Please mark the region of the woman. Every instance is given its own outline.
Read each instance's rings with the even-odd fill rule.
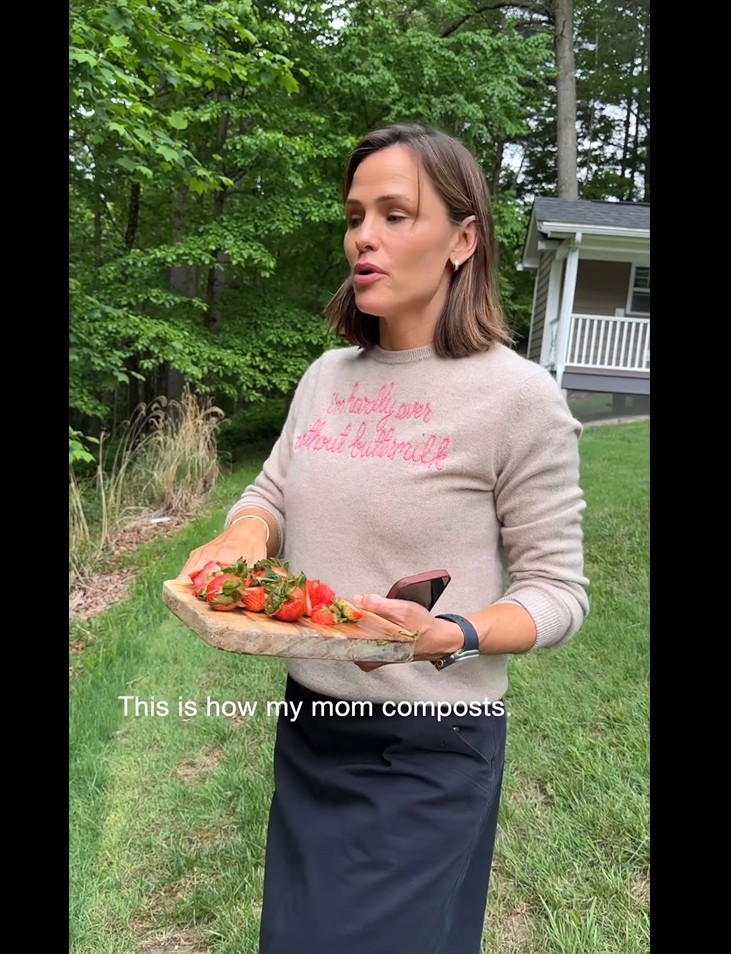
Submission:
[[[309,367],[298,387],[281,435],[260,474],[231,509],[222,535],[192,553],[181,577],[213,559],[284,557],[294,570],[323,580],[358,605],[417,633],[414,662],[381,666],[289,658],[286,698],[303,703],[298,719],[279,721],[274,760],[275,790],[269,821],[260,954],[479,954],[505,754],[507,666],[509,655],[563,643],[579,630],[588,609],[583,566],[578,444],[580,429],[550,373],[511,350],[498,295],[494,230],[484,175],[462,143],[436,130],[398,124],[365,136],[350,156],[345,174],[345,252],[351,273],[326,309],[331,326],[350,346],[329,350]],[[432,613],[413,602],[383,598],[394,580],[437,567],[448,568],[452,580]],[[313,700],[372,700],[373,716],[311,716]],[[411,713],[407,703],[442,702],[436,714]]]

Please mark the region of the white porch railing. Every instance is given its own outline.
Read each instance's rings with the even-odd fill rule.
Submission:
[[[565,365],[573,367],[629,371],[650,371],[650,318],[610,317],[592,315],[572,314]]]

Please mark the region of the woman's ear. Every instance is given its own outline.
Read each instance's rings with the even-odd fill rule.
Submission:
[[[465,218],[460,225],[456,233],[451,256],[453,260],[456,260],[463,264],[471,257],[475,250],[478,238],[476,216],[472,215]]]

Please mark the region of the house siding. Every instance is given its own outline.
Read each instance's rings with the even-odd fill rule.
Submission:
[[[576,314],[585,314],[613,316],[617,310],[626,308],[632,265],[628,262],[620,262],[580,259],[578,265],[577,281],[572,312]]]
[[[619,372],[580,372],[567,369],[563,375],[561,384],[563,389],[579,391],[650,396],[650,378],[649,373],[643,376]]]
[[[545,324],[547,300],[551,267],[553,259],[553,254],[542,254],[537,271],[535,298],[529,348],[527,357],[531,360],[538,362],[540,361],[543,336]]]

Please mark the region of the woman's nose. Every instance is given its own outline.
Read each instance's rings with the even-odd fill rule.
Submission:
[[[369,237],[358,237],[355,242],[357,250],[361,253],[371,250],[375,249],[375,242]]]
[[[371,250],[377,247],[377,239],[374,229],[372,220],[368,219],[364,219],[358,228],[355,238],[355,243],[357,250],[361,253],[367,250]]]

